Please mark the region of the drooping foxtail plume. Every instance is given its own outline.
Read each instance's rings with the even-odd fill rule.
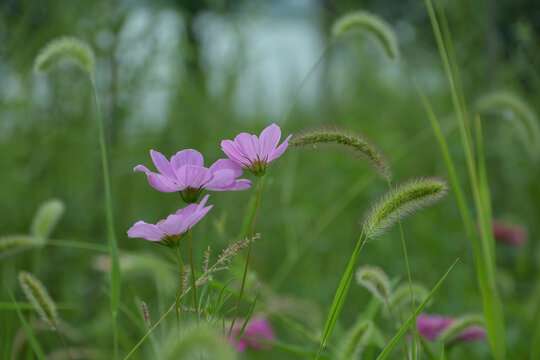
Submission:
[[[352,329],[348,331],[345,335],[338,353],[338,360],[347,360],[360,359],[362,351],[364,347],[368,341],[371,335],[373,329],[373,325],[372,321],[363,319],[359,319]]]
[[[454,321],[439,335],[439,339],[444,343],[451,341],[456,338],[463,334],[465,330],[466,330],[472,326],[485,326],[485,320],[483,316],[479,315],[467,315],[459,318]]]
[[[41,240],[28,235],[24,235],[10,235],[4,236],[0,238],[0,258],[5,256],[36,247],[43,245],[43,243]]]
[[[540,130],[538,118],[535,112],[524,100],[514,93],[499,91],[484,95],[476,102],[476,108],[479,112],[486,113],[492,113],[495,111],[499,112],[504,109],[510,110],[517,121],[512,122],[515,124],[520,135],[524,140],[527,148],[533,157],[538,158],[540,155]]]
[[[363,266],[358,269],[356,273],[356,278],[358,283],[369,291],[377,298],[386,304],[391,294],[390,285],[389,279],[385,272],[381,269],[377,267],[373,266]]]
[[[91,74],[93,73],[94,65],[94,53],[88,44],[76,38],[67,36],[54,39],[42,48],[36,58],[34,64],[34,71],[39,72],[44,72],[52,70],[62,63],[67,62],[77,65],[81,69]]]
[[[58,199],[51,199],[41,204],[33,219],[30,234],[38,238],[46,239],[50,236],[56,225],[64,213],[65,209],[64,203]]]
[[[18,279],[21,287],[27,298],[33,305],[42,320],[53,326],[57,323],[58,317],[56,306],[45,287],[44,287],[40,281],[31,274],[25,271],[21,271],[18,275]]]
[[[402,218],[413,213],[438,201],[446,194],[448,187],[446,181],[436,178],[417,178],[404,183],[397,187],[393,188],[387,193],[371,207],[364,216],[363,222],[364,236],[369,239],[379,236],[386,230]]]
[[[389,304],[392,309],[399,307],[403,307],[411,301],[409,285],[407,284],[402,284],[393,291],[389,301]],[[413,296],[415,303],[420,303],[428,295],[429,291],[425,287],[421,285],[416,283],[412,283],[412,290]]]
[[[372,34],[384,50],[387,56],[392,59],[397,59],[399,56],[399,51],[397,37],[393,29],[385,20],[374,14],[364,11],[356,11],[344,15],[334,22],[332,29],[332,36],[337,37],[356,30],[365,30]]]
[[[295,135],[289,142],[289,146],[306,148],[307,149],[315,149],[327,147],[333,147],[341,150],[345,150],[367,162],[381,177],[387,180],[391,180],[391,169],[389,164],[382,152],[371,142],[361,135],[353,132],[336,129],[323,129],[307,131],[299,135]]]

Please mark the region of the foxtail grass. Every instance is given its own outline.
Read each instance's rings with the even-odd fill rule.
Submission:
[[[95,58],[92,48],[84,42],[78,39],[71,37],[65,37],[53,40],[40,51],[34,62],[34,70],[37,72],[43,72],[52,71],[62,63],[66,62],[74,64],[84,71],[88,77],[95,106],[102,166],[105,198],[106,223],[109,252],[111,258],[110,287],[110,299],[112,319],[113,345],[114,351],[113,355],[114,359],[118,359],[118,328],[117,319],[121,289],[121,279],[118,255],[118,249],[114,231],[114,223],[110,180],[104,126],[96,87],[94,81],[94,66]]]
[[[370,320],[359,319],[348,332],[344,335],[343,342],[339,350],[337,359],[342,360],[352,360],[361,358],[361,354],[363,349],[367,343],[372,333],[374,325]]]
[[[391,180],[391,168],[383,153],[371,142],[361,135],[357,134],[353,132],[336,129],[325,129],[323,128],[304,132],[304,133],[295,136],[290,140],[289,145],[293,147],[299,147],[309,149],[316,149],[330,147],[347,151],[351,154],[360,158],[370,165],[378,175],[387,180]]]
[[[475,315],[470,315],[461,317],[449,325],[439,336],[439,340],[443,343],[447,343],[455,339],[458,335],[471,326],[478,325],[483,326],[485,325],[485,321],[483,316]]]
[[[373,35],[388,57],[392,59],[397,59],[399,56],[399,51],[397,38],[395,33],[391,26],[386,21],[374,14],[364,11],[356,11],[344,15],[334,22],[332,29],[332,36],[336,38],[356,31],[363,30]]]
[[[380,300],[381,302],[386,303],[388,302],[391,294],[390,286],[390,282],[385,272],[381,269],[377,267],[373,266],[363,266],[358,269],[356,273],[356,279],[358,283],[372,293],[372,295]]]
[[[39,238],[46,239],[50,236],[55,227],[65,211],[65,205],[61,200],[57,199],[51,199],[41,204],[33,219],[30,232],[32,236]]]
[[[40,238],[36,238],[28,235],[24,235],[10,235],[4,236],[0,238],[0,259],[6,256],[26,250],[38,247],[44,245],[44,240]]]
[[[476,109],[481,113],[492,113],[506,109],[508,109],[514,114],[512,123],[516,126],[518,132],[523,139],[526,147],[533,157],[537,159],[540,155],[540,131],[538,118],[534,110],[520,97],[516,93],[498,91],[486,94],[479,98],[476,103]]]
[[[495,245],[491,223],[491,205],[489,197],[489,189],[483,158],[479,156],[481,164],[476,157],[473,142],[473,138],[458,67],[449,28],[441,0],[435,0],[436,13],[432,0],[425,0],[426,6],[450,89],[451,98],[456,116],[470,184],[476,214],[480,228],[478,238],[474,226],[474,221],[468,209],[456,175],[452,160],[438,122],[424,94],[420,94],[422,98],[445,160],[466,229],[472,239],[477,269],[477,275],[482,295],[488,341],[494,358],[500,360],[505,358],[506,348],[504,318],[502,303],[496,283]],[[477,140],[481,138],[481,133],[476,133]],[[479,167],[485,170],[480,174]]]
[[[370,210],[364,215],[363,222],[363,227],[366,238],[371,239],[381,235],[399,220],[406,216],[418,211],[438,201],[446,194],[448,187],[444,180],[435,178],[417,178],[402,184],[398,187],[390,190],[380,200],[373,204]]]
[[[56,305],[46,289],[40,281],[31,274],[25,271],[21,271],[18,275],[19,283],[28,300],[31,302],[34,308],[42,320],[53,328],[59,337],[63,345],[69,359],[71,359],[71,355],[66,343],[61,333],[58,328],[58,322],[59,320]]]

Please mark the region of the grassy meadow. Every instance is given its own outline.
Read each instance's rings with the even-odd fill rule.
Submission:
[[[540,359],[540,127],[540,22],[538,5],[533,1],[304,1],[30,1],[0,2],[0,283],[0,359]],[[184,149],[195,149],[204,156],[204,170],[192,160],[168,159]],[[221,173],[210,165],[222,158],[230,159]],[[165,163],[152,161],[150,149],[165,155]],[[140,219],[151,225],[133,231]]]

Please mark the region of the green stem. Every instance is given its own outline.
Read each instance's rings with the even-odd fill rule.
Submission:
[[[240,305],[245,285],[249,263],[250,259],[253,240],[254,230],[259,211],[262,198],[262,180],[260,176],[258,182],[258,192],[257,203],[255,213],[252,222],[249,235],[249,243],[247,256],[243,276],[241,286],[234,313],[228,334],[227,339],[228,340],[232,332]]]
[[[54,322],[53,323],[54,328],[62,343],[69,359],[72,360],[72,357],[70,353],[64,338],[61,333],[58,329],[57,324],[58,323]]]
[[[103,121],[100,108],[99,99],[93,77],[89,74],[90,82],[95,105],[97,118],[103,175],[105,198],[106,221],[109,249],[111,260],[111,272],[110,276],[111,298],[112,328],[113,332],[114,354],[114,359],[118,359],[118,340],[117,317],[119,300],[121,287],[120,278],[120,272],[118,254],[118,250],[114,232],[114,224],[110,180],[108,166],[107,154]]]
[[[177,328],[178,336],[180,333],[180,314],[179,303],[180,297],[183,292],[183,265],[178,247],[175,249],[179,266],[179,290],[176,299],[176,306]]]
[[[198,303],[197,299],[196,282],[194,270],[193,249],[192,231],[190,228],[188,231],[189,235],[190,249],[191,273],[192,283],[192,287],[194,299],[194,304],[196,316],[197,326],[199,323]]]

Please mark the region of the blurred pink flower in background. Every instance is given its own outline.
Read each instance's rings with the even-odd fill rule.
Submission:
[[[268,350],[269,348],[256,340],[261,340],[265,342],[273,342],[276,338],[272,326],[264,317],[257,317],[249,320],[245,328],[242,336],[235,346],[238,352],[245,352],[249,346],[254,349],[264,349]],[[243,322],[239,322],[233,329],[229,342],[232,345],[235,341],[243,325]]]
[[[493,219],[492,224],[494,236],[497,241],[511,245],[518,246],[523,245],[527,240],[527,233],[526,229],[520,226],[511,224],[497,220]]]
[[[282,144],[278,146],[281,136],[281,130],[276,124],[272,124],[261,132],[260,137],[246,133],[241,133],[236,136],[234,141],[224,139],[221,143],[222,150],[229,158],[244,168],[248,169],[256,176],[263,176],[267,168],[271,163],[282,155],[288,146],[288,141],[292,135],[290,135],[284,140]]]
[[[449,316],[433,315],[420,314],[417,318],[417,327],[420,335],[430,340],[436,340],[454,321],[459,320]],[[465,341],[467,342],[479,340],[484,340],[486,337],[486,333],[483,326],[475,325],[471,325],[457,335],[454,339],[458,341]]]

